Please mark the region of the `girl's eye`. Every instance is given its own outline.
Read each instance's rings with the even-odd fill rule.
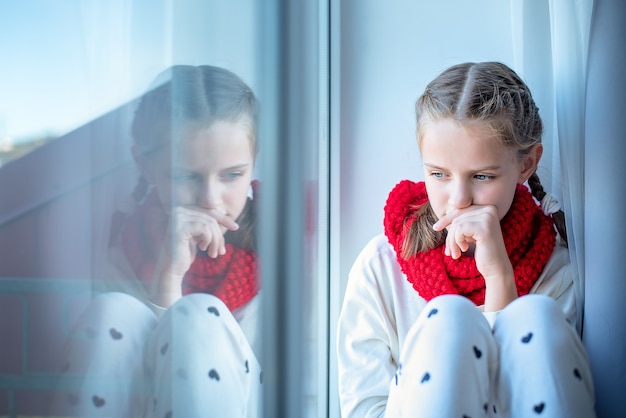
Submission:
[[[494,178],[494,176],[483,174],[478,174],[476,175],[475,176],[476,180],[481,181],[485,181],[490,180]]]
[[[445,176],[445,174],[440,172],[431,172],[431,176],[437,179],[443,179]]]
[[[193,181],[197,179],[197,176],[191,173],[173,173],[172,176],[172,180],[175,182],[182,182]]]
[[[234,171],[232,172],[228,172],[224,174],[223,173],[223,178],[225,178],[227,180],[235,180],[241,177],[244,174],[240,171]]]

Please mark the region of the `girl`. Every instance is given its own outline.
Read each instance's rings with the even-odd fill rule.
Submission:
[[[97,284],[109,291],[95,297],[69,337],[69,350],[64,369],[65,376],[75,378],[77,384],[56,402],[58,408],[71,416],[160,417],[183,416],[208,416],[250,417],[258,415],[261,374],[257,356],[259,343],[256,330],[259,288],[255,247],[255,205],[252,176],[258,147],[256,140],[257,103],[253,92],[238,76],[224,69],[208,66],[175,66],[165,73],[166,79],[143,96],[139,102],[132,125],[133,155],[142,177],[134,194],[134,208],[128,212],[115,214],[118,227],[112,232],[111,257],[117,273]]]
[[[499,62],[457,64],[442,73],[428,85],[416,104],[418,142],[423,162],[424,182],[401,181],[390,193],[385,208],[384,233],[369,242],[351,269],[338,327],[339,390],[343,417],[387,416],[392,417],[593,417],[594,393],[585,351],[574,328],[575,302],[562,213],[555,208],[555,201],[544,191],[535,172],[542,154],[542,123],[528,87],[514,71]]]

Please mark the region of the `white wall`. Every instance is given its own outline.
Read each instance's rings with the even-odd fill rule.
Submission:
[[[333,173],[340,178],[340,230],[338,246],[339,250],[332,253],[332,257],[339,257],[339,276],[330,280],[340,280],[342,291],[345,286],[349,269],[357,254],[371,237],[382,231],[383,209],[388,192],[401,179],[421,179],[422,175],[414,128],[414,103],[428,82],[442,70],[453,64],[466,61],[498,60],[512,66],[514,58],[509,3],[501,0],[483,0],[470,2],[449,0],[436,2],[424,1],[382,2],[378,1],[349,0],[341,2],[340,81],[340,115],[336,118],[340,124],[340,173]]]

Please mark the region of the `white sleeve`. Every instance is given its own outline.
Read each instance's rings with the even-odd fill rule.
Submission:
[[[561,246],[557,246],[539,278],[529,293],[543,294],[553,298],[560,307],[569,323],[574,326],[576,321],[576,301],[573,283],[574,273],[573,268],[569,261],[569,254],[567,248]]]
[[[397,367],[391,355],[390,342],[392,338],[397,339],[393,314],[389,302],[385,302],[386,286],[380,284],[389,280],[383,276],[389,271],[390,260],[379,252],[370,243],[357,258],[350,272],[345,297],[339,318],[337,342],[339,382],[339,394],[343,418],[360,417],[380,417],[384,415],[389,391],[389,386]]]

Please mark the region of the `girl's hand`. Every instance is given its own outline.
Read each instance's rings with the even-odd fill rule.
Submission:
[[[230,216],[213,209],[209,210],[196,206],[181,206],[173,209],[169,218],[166,236],[159,260],[155,269],[154,278],[153,301],[162,307],[168,307],[182,296],[181,286],[183,277],[194,261],[198,249],[206,251],[208,256],[214,258],[226,253],[224,235],[227,230],[236,231],[239,226]]]
[[[174,273],[184,275],[195,259],[197,249],[207,252],[208,256],[212,258],[225,254],[225,246],[224,235],[227,230],[238,230],[238,224],[229,216],[213,209],[209,210],[198,207],[188,206],[174,208],[170,218],[170,242],[166,241],[166,249],[168,243],[172,250],[171,268]]]
[[[507,254],[496,208],[492,206],[484,206],[474,205],[466,208],[448,213],[440,218],[433,227],[437,232],[447,228],[447,236],[445,246],[445,254],[455,259],[459,258],[465,252],[473,248],[477,268],[484,278],[486,286],[485,311],[501,309],[517,297],[517,293],[512,266]]]

